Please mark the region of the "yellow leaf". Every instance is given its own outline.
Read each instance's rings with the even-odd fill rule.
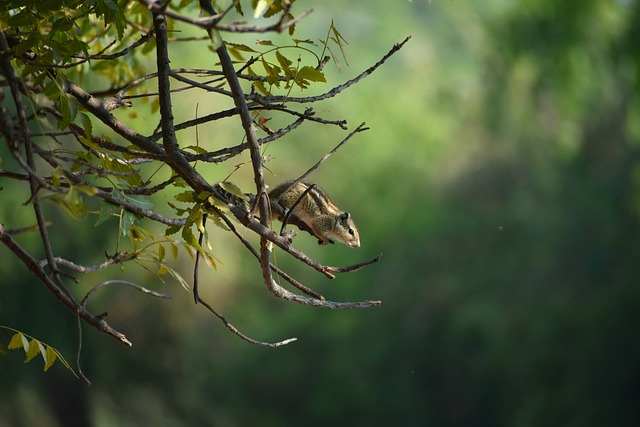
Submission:
[[[24,362],[24,363],[28,363],[30,361],[38,354],[40,350],[39,347],[39,343],[36,339],[32,339],[30,343],[26,352],[26,358]]]
[[[56,352],[52,347],[46,345],[46,349],[44,354],[43,355],[44,361],[45,359],[44,371],[46,372],[53,364],[57,357],[57,353]],[[71,369],[69,365],[68,365],[65,360],[64,364],[68,367],[66,368]]]
[[[17,333],[13,335],[8,346],[8,348],[14,350],[14,349],[18,349],[23,347],[23,339],[22,341],[23,334],[19,332],[17,332]]]

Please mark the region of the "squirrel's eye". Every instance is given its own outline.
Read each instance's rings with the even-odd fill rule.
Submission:
[[[354,235],[355,233],[354,229],[352,228],[351,228],[348,230],[349,234]]]

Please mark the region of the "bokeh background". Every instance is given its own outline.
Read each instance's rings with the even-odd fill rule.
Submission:
[[[128,269],[123,275],[174,297],[170,300],[156,300],[125,288],[104,290],[89,306],[95,312],[108,311],[111,323],[134,341],[131,349],[85,326],[81,367],[94,384],[86,387],[58,363],[46,374],[37,360],[23,366],[24,354],[14,350],[0,358],[0,426],[322,426],[326,425],[381,426],[640,426],[640,292],[638,276],[640,272],[640,105],[638,97],[640,50],[640,2],[632,0],[402,1],[324,0],[299,28],[298,38],[322,39],[332,18],[349,44],[340,70],[328,65],[329,87],[353,77],[410,34],[410,42],[373,75],[315,109],[329,118],[347,118],[351,129],[364,120],[372,129],[355,137],[312,176],[340,204],[352,212],[361,232],[362,248],[318,247],[310,236],[299,236],[295,243],[326,264],[351,264],[383,253],[382,262],[331,281],[280,256],[277,261],[332,300],[382,299],[382,307],[361,311],[328,312],[275,299],[265,290],[257,266],[238,242],[219,229],[210,229],[219,270],[203,272],[203,296],[247,334],[265,341],[299,337],[299,342],[277,349],[257,348],[237,339],[175,282],[163,283],[143,270]],[[15,327],[54,346],[73,362],[77,349],[77,321],[2,247],[0,253],[0,324]],[[269,147],[270,185],[303,173],[347,134],[339,129],[310,123]],[[78,223],[53,210],[50,215],[59,233],[53,244],[59,254],[84,264],[100,262],[103,248],[115,249],[114,227],[93,227],[94,219]],[[0,221],[13,228],[33,223],[13,200],[26,201],[26,188],[2,182]],[[201,115],[221,108],[218,99],[177,97],[177,121]],[[240,141],[238,124],[231,121],[199,129],[200,144]],[[192,44],[173,51],[173,66],[207,66],[206,44]],[[78,296],[108,277],[122,277],[117,267],[104,274],[89,275],[77,289]],[[223,178],[242,160],[211,169],[211,181]],[[137,129],[149,131],[157,125],[158,118],[141,113]],[[250,189],[250,167],[235,172],[233,181]],[[188,277],[192,261],[186,256],[178,267]],[[37,242],[21,235],[21,243],[37,252]],[[181,135],[181,142],[195,137],[193,132]],[[0,330],[5,345],[11,334]]]

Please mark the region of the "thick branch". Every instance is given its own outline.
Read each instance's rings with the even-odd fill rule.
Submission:
[[[155,154],[161,158],[165,158],[165,154],[161,146],[155,143],[148,138],[136,132],[117,119],[112,115],[106,106],[111,104],[93,96],[71,81],[67,79],[67,91],[78,100],[79,103],[88,111],[121,136],[144,151]]]
[[[169,78],[170,72],[168,49],[167,24],[165,16],[156,12],[154,7],[154,24],[156,35],[156,45],[159,99],[162,128],[163,144],[167,157],[167,162],[194,190],[203,191],[211,188],[204,178],[197,172],[185,158],[180,151],[174,128]]]

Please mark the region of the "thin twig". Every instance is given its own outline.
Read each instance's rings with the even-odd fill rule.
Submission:
[[[298,178],[295,181],[292,186],[299,182],[303,180],[314,171],[349,140],[357,133],[370,129],[365,127],[365,123],[363,122],[355,129],[342,140],[336,147],[326,154],[314,165]]]
[[[125,285],[143,293],[156,297],[167,299],[170,299],[172,296],[165,294],[150,290],[150,289],[129,281],[116,279],[117,280],[109,280],[102,282],[94,287],[85,295],[80,304],[85,308],[89,298],[90,298],[99,290],[107,286],[115,284]]]
[[[306,103],[316,102],[330,98],[337,95],[349,87],[357,83],[374,72],[378,68],[383,64],[394,54],[402,48],[411,37],[409,36],[399,43],[394,45],[390,51],[380,60],[375,64],[364,71],[354,78],[340,85],[335,87],[329,91],[316,96],[302,97],[276,96],[265,96],[257,94],[253,94],[247,95],[247,99],[256,101],[265,104],[275,104],[287,102]]]

